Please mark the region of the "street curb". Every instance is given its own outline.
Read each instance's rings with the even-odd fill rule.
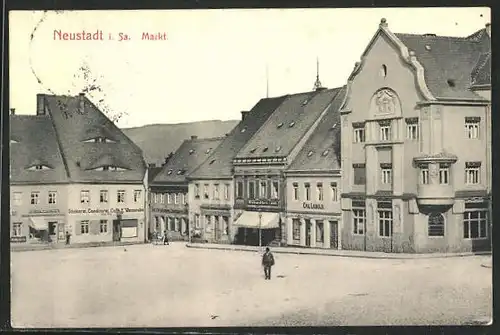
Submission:
[[[10,251],[13,252],[38,251],[56,250],[73,249],[93,248],[100,247],[115,247],[145,244],[148,243],[140,242],[123,242],[125,243],[109,244],[73,244],[75,245],[57,247],[53,246],[28,247],[24,247],[22,248],[18,247],[12,248],[11,246]]]
[[[278,250],[274,249],[272,253],[281,254],[310,255],[337,257],[354,258],[377,259],[422,259],[445,258],[453,258],[473,256],[478,256],[491,255],[491,252],[463,253],[437,254],[399,254],[376,255],[370,255],[368,251],[367,254],[345,254],[323,253],[317,253],[306,251]],[[199,245],[186,244],[186,247],[190,248],[212,250],[240,251],[255,252],[259,252],[259,248],[252,249],[233,247],[226,247],[215,245],[211,245],[210,247]]]

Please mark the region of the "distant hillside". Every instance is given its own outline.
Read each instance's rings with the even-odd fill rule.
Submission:
[[[207,138],[223,136],[231,131],[237,124],[239,120],[222,121],[220,120],[211,120],[209,121],[204,121],[188,123],[172,124],[156,124],[130,128],[124,128],[123,130],[127,136],[139,146],[143,151],[146,162],[159,164],[163,163],[164,159],[170,152],[174,152],[184,140],[189,139],[193,134],[199,138]]]

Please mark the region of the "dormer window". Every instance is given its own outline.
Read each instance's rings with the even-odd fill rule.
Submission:
[[[278,152],[281,150],[281,146],[277,146],[279,147],[276,147],[275,151]]]
[[[19,143],[19,142],[13,139],[10,139],[10,144],[12,144]]]
[[[290,122],[289,126],[290,128],[294,126],[295,124],[295,122],[293,121],[291,122]]]
[[[333,126],[331,128],[332,130],[336,128],[337,124],[336,122],[334,125],[333,123]]]
[[[177,175],[181,175],[183,170],[178,170]]]
[[[92,138],[84,141],[84,142],[89,143],[115,143],[115,141],[110,139],[106,137],[101,136],[97,136],[99,137]]]
[[[190,149],[189,152],[190,156],[191,155],[196,151],[194,149]]]
[[[206,154],[211,153],[209,152],[213,149],[211,148],[210,148],[206,150]]]
[[[302,106],[304,106],[309,102],[309,98],[307,98],[302,102]]]
[[[49,166],[40,164],[39,165],[35,165],[28,168],[28,170],[37,170],[35,171],[43,170],[47,170],[52,169]]]
[[[282,127],[283,125],[282,121],[281,124],[280,122],[277,126],[278,129]]]
[[[250,150],[250,153],[255,153],[255,152],[257,149],[258,148],[254,148]]]
[[[311,157],[312,156],[314,152],[312,150],[308,152],[307,157]]]
[[[267,152],[268,151],[268,147],[265,147],[263,150],[263,152]]]
[[[245,132],[247,128],[245,127],[241,129],[241,133],[244,133]]]
[[[210,165],[211,165],[215,162],[215,158],[214,160],[211,160],[209,164]]]
[[[98,171],[125,171],[126,169],[121,167],[109,165],[106,165],[99,167],[94,170]]]
[[[322,156],[327,156],[329,152],[328,148],[327,150],[325,150],[322,154]]]
[[[168,170],[167,174],[170,175],[172,174],[173,170],[171,169],[169,170]]]

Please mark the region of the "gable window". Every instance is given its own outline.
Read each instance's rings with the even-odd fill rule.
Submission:
[[[88,204],[90,201],[90,191],[88,190],[81,190],[80,195],[80,202],[83,203]]]
[[[381,180],[382,184],[391,184],[392,182],[392,164],[380,164],[381,170]]]
[[[380,123],[379,134],[379,139],[382,141],[387,141],[391,140],[391,127],[389,122],[382,122]]]
[[[482,239],[487,238],[488,234],[488,214],[487,207],[486,203],[465,203],[465,210],[463,216],[463,233],[464,239]]]
[[[449,165],[443,164],[439,164],[439,180],[440,184],[449,184]]]
[[[428,236],[432,236],[439,237],[444,236],[444,216],[440,213],[431,213],[428,218]]]
[[[199,189],[199,185],[200,184],[196,183],[195,182],[194,187],[195,198],[199,198],[200,188]]]
[[[125,203],[125,199],[126,191],[124,190],[118,190],[117,193],[117,203]]]
[[[338,187],[336,182],[333,182],[330,184],[331,188],[332,196],[332,200],[333,202],[337,202],[338,200]]]
[[[279,183],[277,181],[273,181],[272,183],[271,192],[271,198],[274,199],[278,199],[279,195]]]
[[[243,198],[243,183],[242,181],[238,181],[236,184],[236,194],[237,198]]]
[[[421,184],[429,184],[429,168],[428,164],[427,164],[420,166],[420,180]]]
[[[21,205],[22,203],[22,193],[20,192],[14,192],[13,195],[13,204],[16,205]]]
[[[248,184],[248,198],[251,199],[255,199],[255,194],[254,181],[249,181]]]
[[[363,201],[359,201],[353,200],[352,203],[353,225],[353,234],[357,235],[361,235],[364,234],[365,230],[366,216],[365,202]]]
[[[353,164],[354,184],[357,185],[365,185],[366,181],[366,168],[365,164]]]
[[[106,190],[100,190],[100,203],[107,203],[108,201],[108,191]]]
[[[31,192],[30,201],[31,204],[34,205],[39,204],[39,192],[37,191],[33,191],[35,192]]]
[[[214,198],[215,200],[219,200],[219,184],[214,184]]]
[[[417,140],[419,137],[419,135],[418,118],[408,118],[404,121],[406,121],[406,138],[409,140]]]
[[[481,117],[465,117],[465,128],[466,138],[471,139],[478,139],[479,137],[479,129]]]
[[[204,184],[204,199],[209,199],[209,184]]]
[[[481,162],[466,162],[465,165],[465,180],[466,184],[470,185],[475,184],[479,184],[480,182],[480,176]]]
[[[51,204],[56,204],[57,192],[53,191],[49,191],[48,194],[48,203]]]
[[[321,183],[317,183],[317,191],[318,199],[316,200],[321,201],[323,201],[324,196],[323,191],[323,184]]]
[[[393,220],[392,201],[377,201],[377,207],[379,226],[379,237],[388,237],[392,236]]]
[[[353,142],[356,143],[361,143],[365,142],[365,124],[363,123],[353,123]]]
[[[224,187],[224,198],[225,200],[229,200],[229,194],[230,186],[229,184],[225,184]]]
[[[295,200],[299,200],[299,188],[298,183],[294,183],[292,184],[293,188],[293,199]]]
[[[267,181],[261,181],[260,184],[260,198],[267,198],[268,194],[267,187]]]
[[[141,190],[134,190],[133,199],[134,199],[134,203],[138,203],[140,201],[141,197],[141,192],[142,194]]]
[[[305,199],[306,201],[310,201],[311,199],[311,190],[309,182],[304,184],[305,188]]]

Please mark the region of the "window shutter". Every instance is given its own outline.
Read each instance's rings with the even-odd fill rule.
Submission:
[[[75,234],[77,235],[81,235],[81,224],[82,223],[78,222],[75,227]]]

